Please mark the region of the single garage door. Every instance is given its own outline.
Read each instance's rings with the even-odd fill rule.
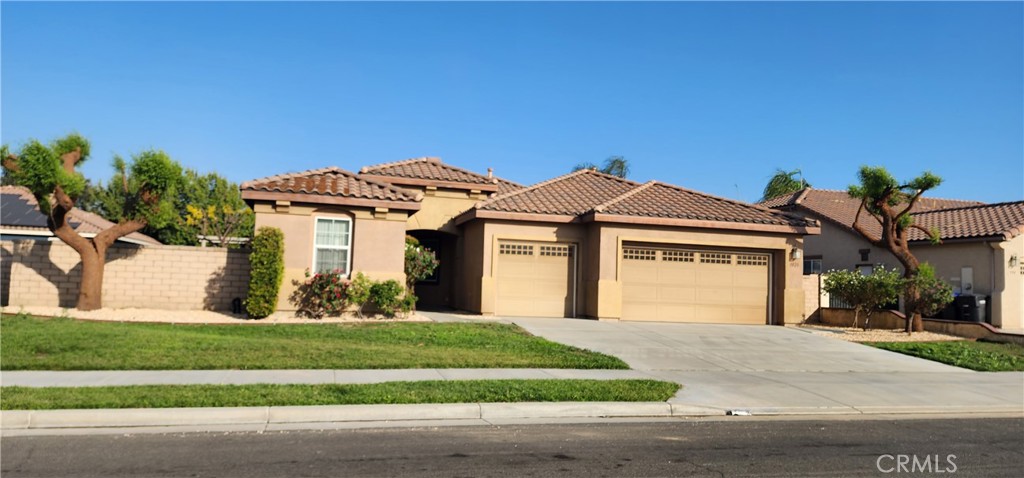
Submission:
[[[742,324],[766,324],[768,315],[769,279],[769,255],[734,251],[706,251],[665,248],[631,247],[623,247],[622,268],[623,299],[622,318],[626,320]]]
[[[497,314],[507,316],[552,317],[571,317],[575,315],[574,306],[574,282],[575,246],[571,244],[547,243],[512,242],[500,241],[497,268]]]

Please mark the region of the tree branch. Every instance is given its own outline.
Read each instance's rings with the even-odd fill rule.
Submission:
[[[117,239],[138,231],[144,228],[147,224],[144,219],[135,219],[119,223],[97,234],[93,241],[105,248],[113,244]]]
[[[859,218],[862,212],[865,208],[865,204],[867,199],[865,196],[862,200],[855,217],[852,227],[867,240],[872,243],[881,246],[885,243],[881,242],[881,238],[877,238],[873,236],[859,223]]]

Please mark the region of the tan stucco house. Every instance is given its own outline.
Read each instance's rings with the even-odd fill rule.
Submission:
[[[435,278],[416,286],[421,306],[442,306],[495,315],[754,324],[782,324],[803,319],[802,263],[799,258],[805,235],[820,232],[816,221],[659,182],[639,183],[589,170],[581,170],[525,188],[509,181],[456,168],[435,158],[418,158],[363,168],[358,175],[333,167],[255,180],[242,184],[242,195],[254,208],[257,226],[270,225],[283,229],[286,237],[286,286],[281,297],[288,296],[290,279],[301,278],[307,269],[358,271],[377,278],[402,278],[403,237],[407,232],[437,252],[442,265]]]
[[[994,204],[985,204],[974,201],[922,198],[912,213],[915,223],[929,230],[938,229],[941,244],[932,244],[925,232],[915,229],[910,232],[909,241],[912,251],[919,260],[933,264],[938,275],[952,285],[955,293],[984,295],[989,297],[990,321],[994,326],[1015,330],[1024,329],[1024,266],[1020,263],[1024,255],[1024,201]],[[860,202],[843,191],[806,189],[765,201],[761,205],[821,221],[821,235],[807,237],[804,246],[804,273],[820,273],[835,269],[861,270],[867,273],[882,264],[890,268],[902,268],[895,257],[886,250],[875,247],[862,238],[852,227]],[[860,221],[869,231],[879,234],[882,228],[869,216],[862,216]]]

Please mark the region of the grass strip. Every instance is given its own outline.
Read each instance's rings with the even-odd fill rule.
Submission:
[[[665,401],[675,394],[681,386],[675,383],[651,380],[467,380],[453,381],[390,382],[377,384],[325,384],[321,385],[273,384],[238,385],[172,385],[97,387],[3,387],[0,391],[0,410],[12,410],[127,408],[225,407],[374,404],[469,403],[502,402]]]
[[[1015,344],[968,341],[942,341],[938,342],[870,342],[865,344],[875,347],[959,367],[979,371],[1024,371],[1024,346]]]
[[[419,323],[299,324],[258,326],[149,324],[83,321],[65,318],[44,318],[17,315],[0,318],[0,357],[4,370],[203,370],[226,369],[398,369],[421,368],[530,368],[629,369],[628,365],[618,358],[549,341],[532,335],[516,325],[489,323]]]

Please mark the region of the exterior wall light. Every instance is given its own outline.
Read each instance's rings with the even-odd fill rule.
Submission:
[[[1015,267],[1019,264],[1019,260],[1018,256],[1015,254],[1010,257],[1009,261],[1009,265],[1011,268]]]
[[[790,253],[790,259],[795,261],[801,259],[802,255],[802,251],[800,249],[794,248],[793,248]]]

